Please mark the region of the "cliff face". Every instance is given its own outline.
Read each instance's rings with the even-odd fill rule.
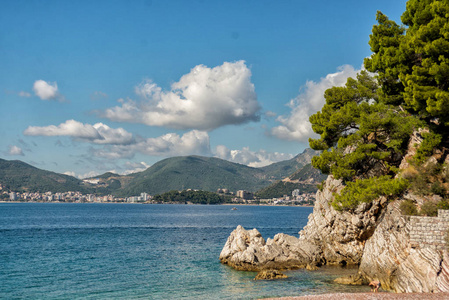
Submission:
[[[329,176],[325,182],[323,190],[317,192],[316,201],[313,212],[309,217],[308,223],[300,233],[300,240],[306,242],[313,243],[320,249],[321,263],[325,264],[334,265],[359,264],[362,256],[365,242],[373,233],[378,219],[382,211],[382,207],[386,205],[386,199],[380,199],[371,203],[364,203],[358,207],[353,214],[346,212],[338,212],[331,207],[330,203],[333,198],[333,193],[338,192],[344,187],[341,181]]]
[[[410,239],[411,225],[410,218],[401,214],[399,206],[404,197],[388,203],[385,198],[380,198],[370,203],[361,203],[353,213],[335,211],[330,204],[334,192],[339,192],[343,187],[342,182],[329,176],[325,182],[323,190],[317,192],[317,198],[313,212],[309,217],[307,224],[299,234],[299,238],[278,233],[273,239],[264,240],[256,229],[247,231],[240,226],[232,232],[220,256],[221,262],[240,270],[312,268],[325,264],[332,265],[359,264],[359,277],[353,279],[360,282],[379,280],[384,289],[399,292],[432,292],[449,291],[449,255],[445,247],[424,244],[420,245],[413,245]],[[427,232],[423,230],[425,235],[440,234],[447,231],[435,232],[429,227]],[[417,198],[408,193],[406,199]]]
[[[365,203],[359,206],[354,214],[346,212],[341,213],[334,210],[329,204],[332,199],[333,192],[341,190],[343,186],[340,180],[336,180],[330,175],[325,183],[323,190],[317,192],[317,199],[313,212],[309,217],[308,223],[300,233],[299,238],[283,234],[278,234],[272,239],[264,240],[256,229],[246,231],[243,227],[239,226],[231,233],[220,255],[220,261],[239,270],[249,270],[256,271],[271,268],[277,269],[310,268],[325,264],[334,265],[359,264],[362,258],[365,242],[373,233],[382,210],[386,203],[386,199],[380,199],[371,203]]]

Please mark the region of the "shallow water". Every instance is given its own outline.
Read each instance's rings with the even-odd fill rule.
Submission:
[[[281,232],[295,236],[307,222],[307,218],[313,208],[299,207],[240,206],[233,212],[229,206],[111,204],[1,203],[0,207],[0,298],[65,299],[81,298],[88,299],[251,299],[262,297],[289,296],[330,292],[345,292],[368,291],[368,287],[355,287],[333,284],[331,280],[345,273],[355,273],[350,269],[323,268],[318,271],[297,270],[285,272],[290,278],[276,281],[254,281],[255,272],[240,272],[219,263],[218,257],[230,233],[239,224],[248,229],[257,228],[265,239]]]

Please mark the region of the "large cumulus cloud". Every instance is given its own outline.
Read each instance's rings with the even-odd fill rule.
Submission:
[[[334,86],[343,86],[346,82],[348,77],[355,77],[360,70],[354,69],[350,64],[339,67],[338,72],[329,74],[318,82],[310,81],[307,82],[302,92],[297,97],[293,99],[287,104],[291,109],[291,113],[286,116],[279,116],[276,120],[282,124],[271,129],[270,134],[280,139],[303,142],[307,142],[309,137],[317,136],[313,132],[309,121],[309,117],[321,109],[325,102],[324,95],[324,91]]]
[[[160,126],[178,129],[194,129],[208,131],[229,124],[240,124],[260,120],[260,107],[258,103],[253,83],[251,81],[251,72],[243,60],[231,63],[226,62],[219,66],[212,68],[202,65],[195,66],[188,74],[181,77],[179,81],[172,84],[170,90],[164,91],[156,84],[148,80],[143,82],[135,88],[136,94],[141,97],[141,101],[127,100],[120,100],[121,104],[103,111],[102,116],[114,121],[138,123],[142,123],[151,126]]]

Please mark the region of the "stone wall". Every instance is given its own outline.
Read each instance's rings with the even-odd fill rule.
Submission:
[[[438,210],[438,217],[430,217],[410,216],[410,242],[412,248],[432,248],[438,250],[442,250],[447,249],[447,245],[445,240],[448,233],[449,227],[449,210]]]

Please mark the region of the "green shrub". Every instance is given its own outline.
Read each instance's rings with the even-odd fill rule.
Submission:
[[[416,153],[415,158],[419,163],[422,163],[432,155],[434,149],[440,144],[442,140],[442,135],[431,132],[425,132],[423,133],[422,134],[423,140]]]
[[[437,216],[438,210],[437,203],[433,201],[427,201],[421,206],[420,215],[427,216]]]
[[[325,183],[325,180],[324,180],[319,184],[317,184],[317,188],[321,191],[323,191]]]
[[[408,186],[408,181],[401,178],[392,178],[388,175],[364,179],[359,179],[354,182],[348,182],[346,187],[341,191],[340,195],[336,194],[332,203],[332,205],[336,210],[353,209],[363,202],[370,202],[381,196],[397,196],[406,190]]]
[[[418,212],[416,206],[414,202],[410,200],[406,200],[401,202],[400,207],[401,213],[404,215],[409,215],[411,216],[418,215]]]
[[[449,210],[449,201],[445,199],[441,200],[437,205],[437,208],[440,209]]]
[[[439,181],[437,181],[432,184],[430,189],[433,194],[439,195],[443,197],[446,193],[445,189]]]

